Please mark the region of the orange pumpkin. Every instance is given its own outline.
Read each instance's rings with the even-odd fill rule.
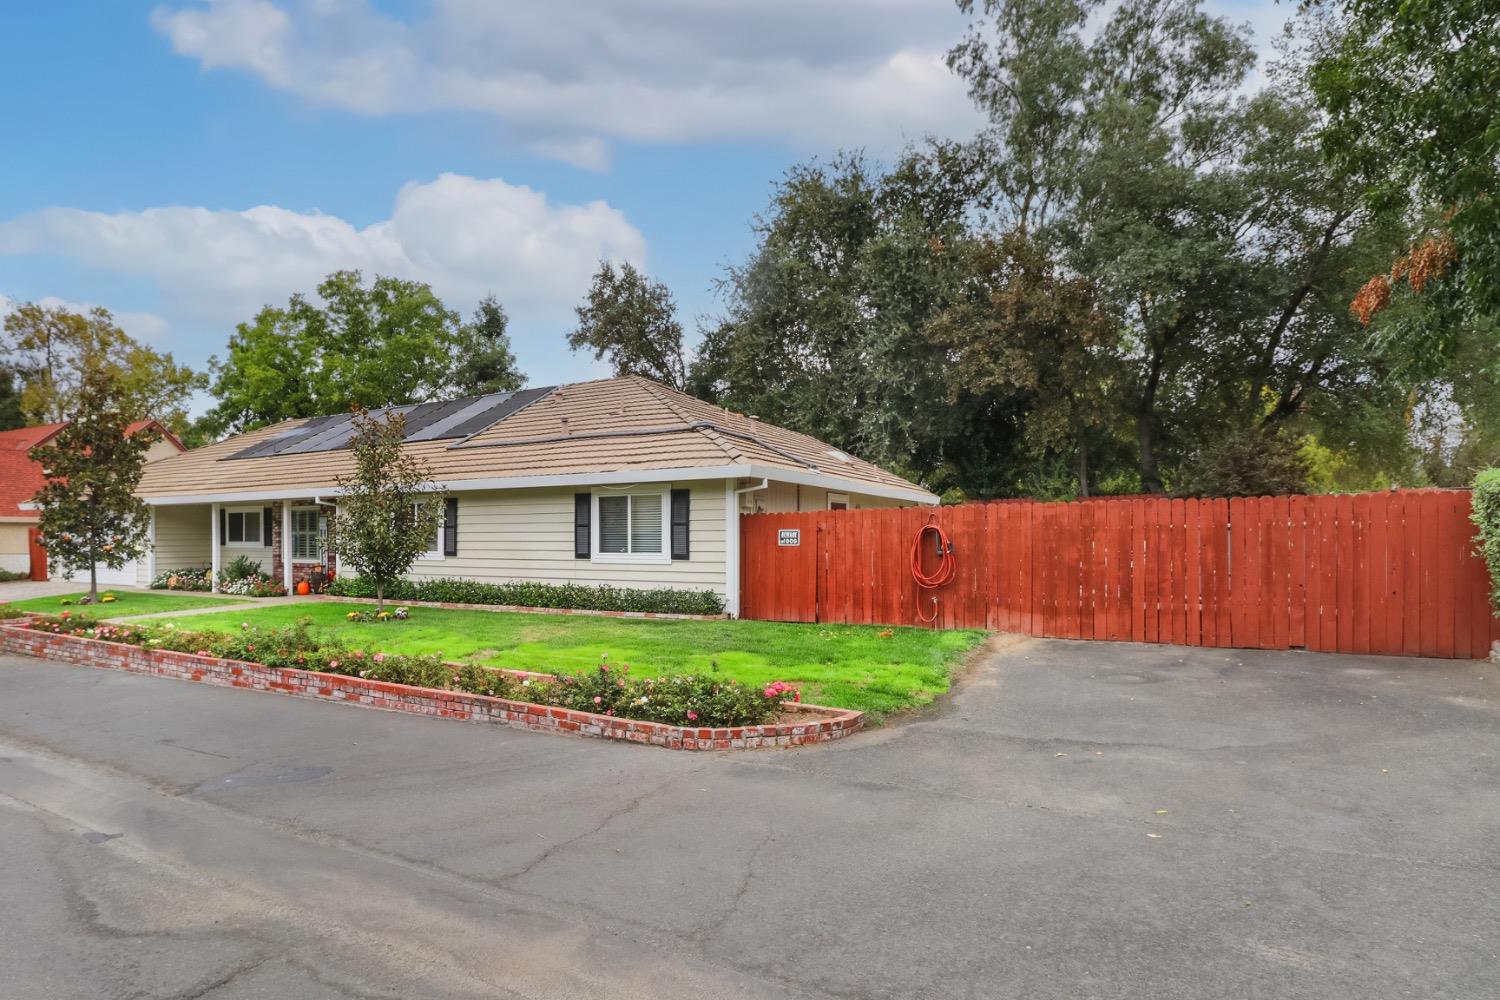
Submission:
[[[311,589],[307,580],[301,580],[296,585],[295,590],[298,595],[308,595]]]

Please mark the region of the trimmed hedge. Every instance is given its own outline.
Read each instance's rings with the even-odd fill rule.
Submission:
[[[1500,469],[1489,469],[1478,473],[1472,495],[1472,519],[1478,528],[1480,551],[1489,568],[1493,588],[1491,598],[1495,608],[1500,611]]]
[[[648,590],[574,584],[563,585],[518,581],[496,584],[452,578],[397,581],[389,585],[384,596],[387,601],[417,601],[581,610],[645,612],[699,615],[718,615],[724,612],[724,600],[715,592],[666,588]],[[375,598],[374,584],[361,577],[338,577],[327,584],[324,592],[333,596]]]

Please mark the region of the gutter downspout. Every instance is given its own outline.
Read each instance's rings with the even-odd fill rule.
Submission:
[[[739,496],[767,489],[769,485],[769,477],[763,477],[758,485],[736,488],[736,480],[730,479],[726,480],[725,504],[726,508],[726,594],[725,609],[731,618],[738,618],[740,613],[740,529]]]

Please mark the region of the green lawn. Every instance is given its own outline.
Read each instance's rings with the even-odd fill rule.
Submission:
[[[84,612],[96,617],[117,617],[210,607],[226,603],[243,603],[248,598],[227,598],[201,593],[154,591],[147,592],[116,590],[101,586],[99,594],[114,594],[116,601],[95,606],[79,606],[78,600],[87,594],[87,589],[74,593],[9,602],[7,606],[28,611],[56,614],[63,611]],[[72,605],[64,605],[64,600],[72,601]]]
[[[551,672],[589,669],[607,653],[610,664],[629,664],[633,674],[646,676],[707,671],[715,661],[724,676],[757,685],[782,680],[802,687],[804,701],[880,714],[926,704],[949,687],[950,673],[983,638],[982,631],[929,631],[920,629],[813,625],[739,621],[673,621],[413,608],[408,622],[350,623],[343,618],[351,608],[371,609],[363,605],[320,603],[263,607],[250,611],[187,616],[173,620],[178,629],[237,630],[245,621],[258,626],[281,626],[308,617],[316,629],[347,645],[394,653],[437,653],[451,660],[473,659],[487,665]]]

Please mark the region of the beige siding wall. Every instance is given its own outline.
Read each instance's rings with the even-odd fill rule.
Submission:
[[[209,567],[211,560],[212,543],[211,536],[210,507],[206,505],[188,505],[184,506],[160,506],[156,508],[155,541],[155,565],[158,573],[168,570]],[[141,560],[141,575],[146,573],[145,560]]]
[[[459,501],[458,556],[420,560],[409,575],[413,578],[455,577],[490,582],[525,580],[558,583],[610,584],[627,587],[670,587],[712,590],[723,595],[726,589],[725,484],[724,480],[670,485],[690,487],[690,559],[650,565],[598,562],[574,557],[573,525],[575,492],[588,492],[588,488],[469,491],[455,493]]]
[[[168,458],[183,453],[177,447],[163,438],[153,443],[147,450],[145,457],[146,462],[153,462],[164,458]]]
[[[30,562],[28,532],[31,525],[20,523],[0,523],[0,569],[12,572],[29,572]]]
[[[741,512],[776,513],[821,510],[827,509],[828,491],[823,488],[772,481],[767,489],[743,495],[741,499]],[[908,503],[846,491],[852,509],[862,509],[910,506]]]

